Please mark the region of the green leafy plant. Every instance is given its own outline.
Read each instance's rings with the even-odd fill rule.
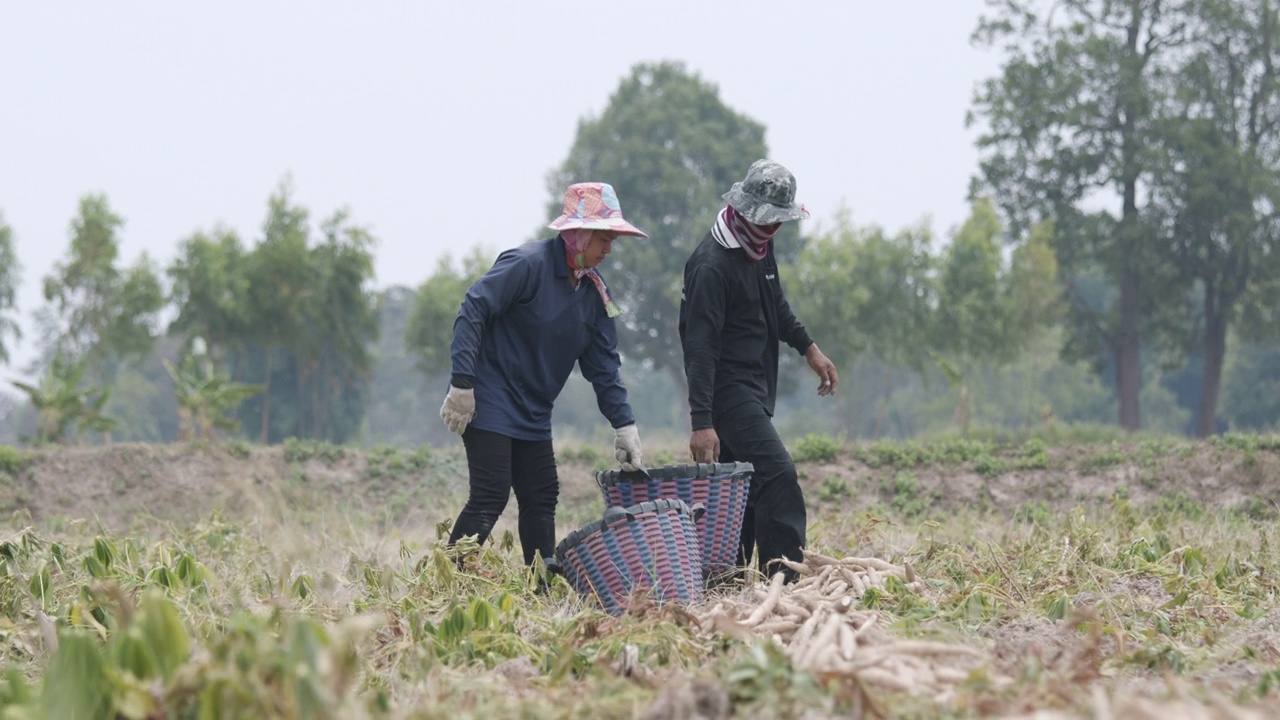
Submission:
[[[245,400],[261,392],[265,386],[232,382],[229,375],[215,372],[208,362],[198,362],[193,355],[187,355],[177,368],[167,360],[162,360],[162,364],[174,383],[174,396],[178,406],[180,440],[191,440],[198,437],[213,441],[217,429],[236,431],[240,426],[239,421],[228,416]]]
[[[799,462],[832,462],[836,460],[842,448],[842,442],[828,435],[811,433],[806,435],[797,442],[794,459]]]
[[[37,412],[38,421],[36,443],[66,443],[70,432],[98,431],[105,432],[114,428],[118,421],[103,414],[103,410],[111,394],[110,388],[99,389],[82,387],[86,364],[86,360],[72,361],[61,355],[55,355],[36,385],[13,381],[13,385],[24,392]]]
[[[11,446],[5,445],[0,445],[0,472],[6,473],[12,475],[16,475],[23,471],[30,463],[31,459],[27,454],[20,450]]]
[[[818,491],[818,495],[819,499],[825,502],[838,502],[852,496],[853,492],[851,487],[845,479],[834,476],[828,476],[822,483]]]

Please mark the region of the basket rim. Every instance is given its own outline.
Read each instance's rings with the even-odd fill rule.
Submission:
[[[630,516],[668,511],[673,510],[694,520],[696,510],[679,498],[660,498],[624,507],[615,505],[607,508],[601,520],[593,521],[570,533],[558,543],[554,553],[558,558],[563,557],[566,552],[579,544],[589,536],[601,530],[612,521],[623,515]]]
[[[601,487],[607,487],[623,483],[639,483],[673,479],[703,479],[714,476],[727,475],[739,477],[754,472],[754,466],[748,462],[733,462],[729,463],[705,463],[668,465],[646,468],[644,472],[630,472],[616,469],[596,472],[597,484]]]

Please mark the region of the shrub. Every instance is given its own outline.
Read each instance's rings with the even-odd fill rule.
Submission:
[[[590,466],[595,471],[605,470],[613,467],[615,463],[612,457],[608,457],[601,451],[593,445],[585,445],[575,451],[569,447],[559,452],[559,461],[568,463],[577,462]]]
[[[834,476],[827,476],[819,488],[818,495],[820,500],[828,502],[837,502],[852,496],[852,489],[847,481],[841,478]]]
[[[319,458],[327,464],[331,464],[343,457],[345,450],[341,447],[325,441],[319,441],[311,439],[287,438],[283,444],[284,458],[290,462],[299,462],[314,458]]]
[[[811,433],[803,437],[797,444],[797,448],[793,458],[800,462],[832,462],[837,458],[842,447],[842,443],[836,439],[824,434]]]
[[[11,475],[16,475],[26,468],[30,463],[32,459],[19,449],[6,445],[0,445],[0,470]]]

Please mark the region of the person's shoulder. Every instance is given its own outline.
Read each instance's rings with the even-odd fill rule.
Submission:
[[[550,247],[556,238],[528,241],[504,251],[498,256],[500,260],[504,259],[509,262],[525,262],[539,264],[546,262],[550,251]]]
[[[731,250],[720,245],[709,232],[695,247],[685,266],[690,269],[697,267],[712,267],[726,269],[733,264],[734,254]]]
[[[549,252],[556,239],[557,238],[546,238],[544,239],[527,241],[507,251],[509,252],[527,256],[536,256],[543,255]]]

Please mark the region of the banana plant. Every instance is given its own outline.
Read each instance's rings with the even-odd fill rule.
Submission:
[[[213,441],[217,429],[232,431],[238,430],[240,423],[227,415],[242,402],[263,390],[263,385],[232,382],[228,375],[216,372],[206,363],[199,363],[193,355],[188,355],[177,368],[166,360],[162,363],[175,385],[175,399],[179,405],[179,440],[192,440],[198,437]]]
[[[37,443],[67,443],[69,432],[97,431],[107,433],[117,425],[117,420],[102,413],[111,393],[111,388],[81,388],[86,365],[85,360],[73,361],[62,355],[56,355],[35,386],[15,380],[10,382],[24,392],[38,414]]]

